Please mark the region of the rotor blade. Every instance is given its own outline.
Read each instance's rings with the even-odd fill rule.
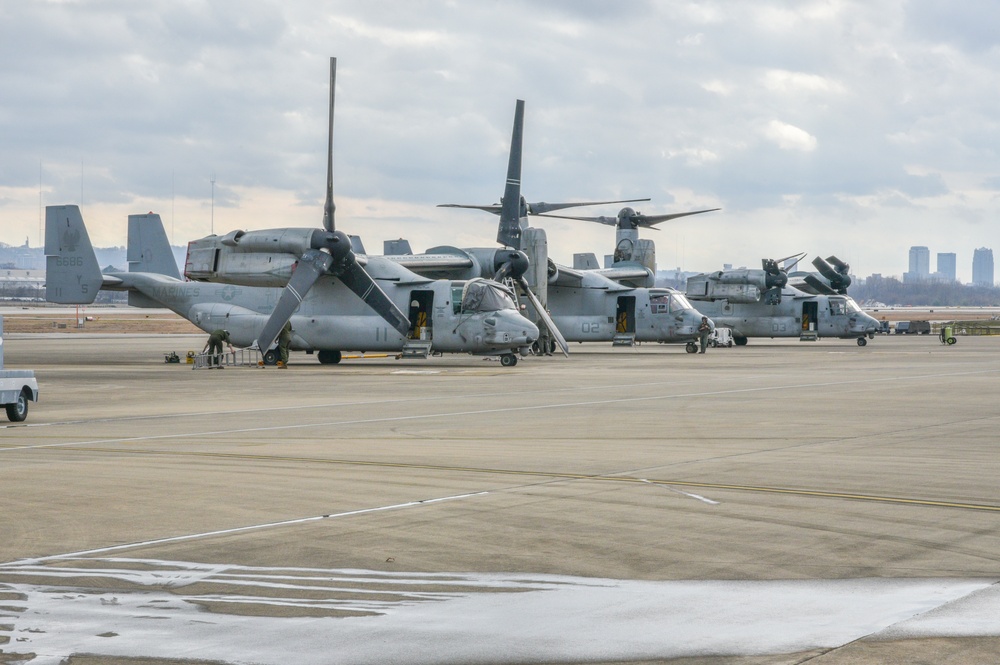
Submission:
[[[666,221],[687,216],[720,210],[722,208],[710,209],[669,214],[657,215],[639,215],[635,221],[637,226],[647,226],[652,227],[652,225]]]
[[[266,352],[277,337],[281,329],[294,313],[308,292],[322,274],[328,270],[333,260],[328,253],[317,250],[307,250],[299,260],[275,307],[255,343],[260,352]]]
[[[323,227],[328,231],[335,231],[334,217],[335,211],[335,205],[333,199],[333,136],[336,66],[336,58],[331,56],[330,61],[329,106],[328,147],[328,164],[326,201],[324,207]]]
[[[803,280],[813,288],[818,294],[829,295],[835,295],[836,291],[827,284],[812,274],[808,274],[803,277]]]
[[[825,260],[832,265],[838,273],[844,275],[848,274],[850,269],[850,265],[840,260],[838,257],[831,255]]]
[[[515,114],[510,147],[508,168],[504,193],[501,203],[501,210],[498,228],[497,242],[506,247],[520,249],[521,243],[521,230],[520,226],[521,174],[523,131],[524,100],[516,100]]]
[[[790,259],[794,258],[796,260],[787,266],[781,268],[781,270],[787,274],[789,272],[796,266],[799,261],[806,256],[806,252],[801,252],[801,253],[782,258],[777,260],[776,263],[781,264]]]
[[[812,262],[822,276],[829,280],[837,280],[841,275],[829,264],[820,257],[816,256]]]
[[[551,317],[531,290],[526,280],[522,277],[518,280],[522,289],[530,300],[532,305],[550,334],[554,337],[564,356],[568,357],[569,353],[569,348],[565,339],[554,323]]]
[[[618,221],[617,217],[600,216],[594,217],[571,216],[563,215],[558,215],[544,214],[539,216],[549,218],[567,219],[592,222],[613,226],[617,225]]]
[[[349,289],[357,295],[370,307],[403,336],[407,335],[410,327],[410,323],[407,317],[385,293],[357,261],[352,261],[337,276]]]
[[[448,204],[440,204],[436,207],[452,208],[475,209],[481,210],[495,214],[500,214],[502,208],[501,204],[481,205]]]
[[[714,211],[720,210],[720,208],[660,215],[637,215],[633,220],[637,226],[646,226],[651,228],[655,224],[677,218]],[[577,220],[594,222],[609,225],[618,225],[618,218],[605,216],[591,217],[556,215],[545,214],[540,216],[546,217]]]
[[[574,207],[578,207],[636,202],[647,202],[651,200],[650,198],[608,201],[584,202],[558,203],[551,203],[541,202],[528,204],[529,215],[538,215],[553,211]]]

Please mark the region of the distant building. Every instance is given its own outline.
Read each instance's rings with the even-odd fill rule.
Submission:
[[[956,253],[937,253],[937,265],[936,278],[941,281],[948,282],[952,282],[956,281]]]
[[[972,281],[973,285],[993,287],[994,283],[994,263],[992,249],[986,248],[979,248],[974,251],[972,274]]]
[[[929,248],[925,246],[912,246],[909,251],[909,272],[912,281],[922,281],[928,279],[930,274],[930,255]]]

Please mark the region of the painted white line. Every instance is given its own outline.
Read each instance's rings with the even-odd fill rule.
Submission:
[[[640,479],[641,482],[657,486],[672,492],[686,496],[706,503],[712,505],[718,505],[721,503],[702,496],[692,493],[686,492],[664,484],[654,482],[647,479]]]
[[[431,504],[477,497],[489,494],[487,491],[448,496],[364,509],[273,522],[185,535],[105,547],[69,553],[65,553],[4,563],[0,563],[0,569],[13,566],[22,566],[28,563],[36,563],[61,559],[87,556],[143,547],[200,539],[305,523],[400,509]]]

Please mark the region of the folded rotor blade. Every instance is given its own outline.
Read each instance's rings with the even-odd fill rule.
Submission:
[[[835,269],[839,273],[846,276],[849,272],[850,268],[849,264],[846,263],[840,260],[838,257],[831,255],[826,259]]]
[[[357,261],[352,261],[337,276],[345,285],[403,336],[407,336],[410,326],[408,318],[378,285]]]
[[[814,289],[815,293],[825,295],[832,295],[836,294],[836,291],[814,275],[808,274],[803,277],[803,280]]]
[[[815,257],[812,263],[817,269],[821,275],[829,280],[835,280],[839,277],[839,273],[828,263],[819,257]]]
[[[558,344],[564,356],[568,357],[569,353],[567,342],[556,326],[551,317],[531,290],[526,280],[522,277],[518,280],[522,289],[528,297],[543,323]]]
[[[260,352],[266,352],[274,342],[283,326],[291,317],[314,284],[329,268],[333,259],[328,253],[317,250],[308,250],[300,259],[289,281],[284,288],[274,309],[255,343]]]

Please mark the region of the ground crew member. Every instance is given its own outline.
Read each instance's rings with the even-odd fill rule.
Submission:
[[[701,320],[701,324],[698,328],[698,332],[700,341],[700,349],[699,353],[705,353],[708,344],[708,340],[712,329],[708,321],[707,317],[703,316]]]
[[[287,368],[287,366],[292,329],[290,321],[287,321],[279,333],[278,338],[278,342],[279,360],[277,364],[278,368]]]
[[[208,352],[210,354],[209,363],[217,366],[221,369],[220,358],[223,351],[223,341],[227,344],[231,353],[233,350],[229,330],[217,329],[211,333],[202,353]]]

